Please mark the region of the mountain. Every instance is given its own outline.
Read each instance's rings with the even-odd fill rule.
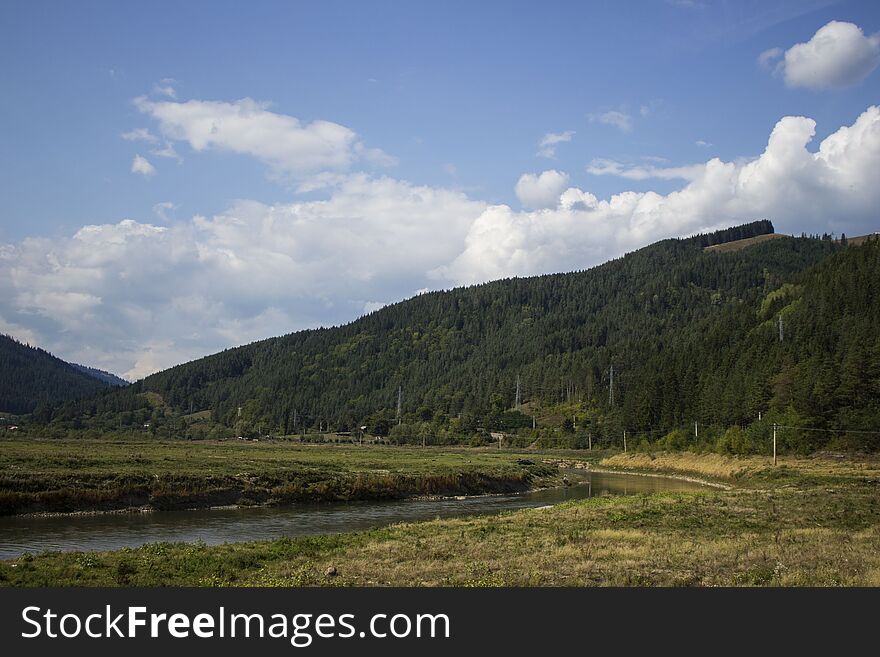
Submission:
[[[109,372],[102,370],[74,363],[71,363],[71,365],[82,372],[111,386],[124,386],[129,385],[129,382]]]
[[[303,331],[229,350],[157,373],[127,388],[55,408],[42,419],[65,427],[85,416],[92,427],[138,426],[144,419],[178,433],[201,436],[184,413],[210,417],[216,431],[293,433],[309,426],[346,430],[366,422],[373,433],[391,432],[403,441],[425,432],[435,441],[457,441],[486,429],[518,431],[526,440],[544,440],[549,429],[570,433],[572,445],[589,435],[595,444],[618,443],[623,429],[640,441],[679,440],[698,423],[703,433],[742,451],[745,438],[727,429],[751,426],[759,416],[786,424],[828,430],[790,432],[790,440],[803,450],[856,434],[833,433],[838,428],[869,430],[880,426],[880,242],[871,239],[859,246],[847,246],[830,238],[781,236],[757,241],[746,248],[725,250],[706,248],[773,232],[768,221],[705,236],[663,241],[586,271],[503,280],[419,296],[378,310],[345,326]],[[398,399],[401,405],[401,427],[395,427]]]
[[[30,413],[41,403],[50,403],[92,396],[106,387],[106,383],[41,349],[24,344],[7,335],[0,335],[0,411],[16,414]]]

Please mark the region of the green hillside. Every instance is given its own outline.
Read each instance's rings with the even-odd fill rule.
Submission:
[[[155,374],[129,388],[43,412],[40,419],[64,426],[80,425],[84,415],[90,427],[138,426],[144,419],[175,432],[200,435],[182,414],[208,410],[216,431],[292,434],[311,426],[344,431],[365,423],[370,432],[406,441],[450,442],[488,430],[518,431],[523,442],[564,438],[569,446],[618,443],[624,429],[635,444],[663,439],[671,447],[688,439],[696,421],[703,429],[702,438],[729,443],[731,451],[749,451],[766,439],[767,423],[754,424],[759,415],[793,426],[870,430],[880,427],[880,249],[876,239],[860,246],[845,246],[825,237],[781,237],[733,252],[703,251],[706,245],[772,232],[769,223],[725,230],[725,235],[663,241],[586,271],[498,281],[420,296],[382,309],[342,327],[303,331],[230,350]],[[807,450],[841,439],[873,449],[877,435],[789,431],[790,447]],[[395,427],[399,389],[402,403],[401,427]],[[754,425],[752,433],[728,428]],[[519,378],[520,407],[515,406]],[[785,334],[779,339],[779,316]]]
[[[54,402],[91,396],[105,388],[107,384],[43,350],[23,344],[8,336],[0,334],[0,411],[17,414],[30,413],[39,403]]]

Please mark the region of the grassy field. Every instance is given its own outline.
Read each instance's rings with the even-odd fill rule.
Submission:
[[[559,482],[556,468],[545,464],[519,465],[517,453],[498,450],[298,445],[289,442],[116,440],[30,440],[0,441],[0,514],[109,510],[146,506],[158,509],[191,508],[236,504],[241,505],[390,498],[429,494],[469,494],[518,491]]]
[[[728,252],[740,250],[763,242],[789,236],[776,233],[770,233],[724,243],[704,247],[704,251],[709,252]]]
[[[603,460],[600,467],[701,476],[733,484],[729,490],[708,489],[703,493],[655,494],[630,497],[599,497],[543,509],[524,510],[492,516],[397,525],[368,532],[331,536],[224,545],[158,544],[107,553],[48,553],[0,563],[0,584],[9,586],[98,585],[114,586],[213,585],[297,586],[308,585],[496,586],[593,585],[713,585],[880,586],[880,458],[857,459],[822,456],[806,459],[783,459],[775,469],[764,459],[684,455],[619,455]],[[324,570],[334,565],[339,575],[326,578]]]

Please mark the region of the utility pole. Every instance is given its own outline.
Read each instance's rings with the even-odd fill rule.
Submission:
[[[399,386],[398,392],[397,409],[397,424],[400,425],[402,420],[402,386]]]
[[[588,433],[588,447],[589,451],[592,451],[592,446],[591,433]]]
[[[778,318],[778,329],[779,341],[782,342],[784,337],[784,333],[783,320],[781,313]]]
[[[694,423],[694,430],[695,442],[699,441],[698,440],[698,424],[696,420]]]
[[[515,406],[518,411],[521,403],[521,381],[518,373],[516,380]]]
[[[776,449],[777,441],[777,425],[778,424],[774,423],[773,428],[773,462],[774,466],[777,465],[777,447]]]
[[[297,421],[297,410],[295,407],[294,411],[293,424],[293,433],[296,433]]]
[[[623,441],[624,453],[628,452],[627,451],[626,434],[626,430],[624,430],[623,433]]]
[[[533,430],[536,429],[536,418],[533,414],[532,419],[532,428]]]
[[[613,388],[614,384],[614,369],[613,364],[610,366],[609,375],[610,379],[609,386],[609,406],[613,408],[614,404],[614,392]]]

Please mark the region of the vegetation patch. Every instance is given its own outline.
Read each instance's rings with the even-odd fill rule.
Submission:
[[[749,461],[746,470],[730,469],[745,485],[728,490],[712,489],[699,493],[664,493],[626,497],[598,497],[542,509],[529,509],[496,515],[395,525],[367,532],[214,546],[163,543],[104,553],[43,553],[0,563],[0,584],[8,586],[328,586],[543,586],[547,585],[692,586],[874,586],[880,584],[880,498],[874,478],[880,464],[876,458],[848,460],[822,455],[788,462],[784,482],[760,487],[764,470]],[[689,471],[719,472],[717,462],[699,468],[690,456]],[[332,565],[338,574],[330,579],[323,574]]]
[[[494,450],[443,450],[427,448],[305,446],[281,442],[203,441],[195,442],[146,440],[8,440],[0,442],[0,515],[39,512],[110,511],[142,506],[162,510],[218,506],[389,499],[423,495],[465,495],[515,492],[563,483],[556,466],[523,458],[523,454]]]

